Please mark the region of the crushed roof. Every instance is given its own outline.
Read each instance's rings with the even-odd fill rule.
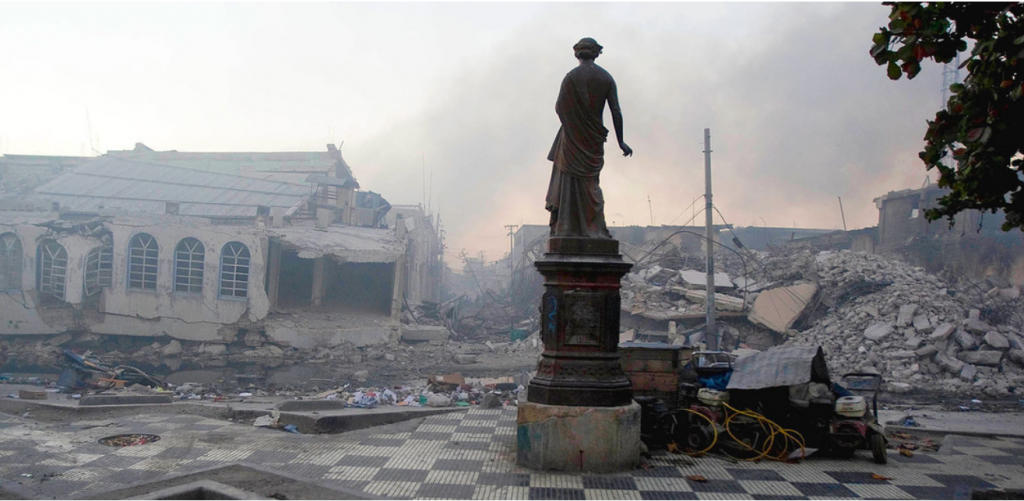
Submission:
[[[317,228],[313,226],[294,225],[283,227],[267,227],[268,234],[299,249],[298,258],[311,259],[331,254],[344,262],[371,263],[394,263],[405,251],[402,240],[397,237],[393,231],[385,229],[344,226],[331,226],[327,228]]]
[[[36,193],[75,212],[97,212],[103,209],[120,209],[131,212],[148,213],[165,213],[165,202],[178,202],[180,215],[212,217],[251,217],[256,215],[257,206],[294,208],[309,198],[310,188],[304,185],[207,172],[131,160],[114,156],[103,156],[81,165],[36,189]]]

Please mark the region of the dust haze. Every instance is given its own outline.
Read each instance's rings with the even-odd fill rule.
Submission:
[[[890,82],[867,54],[872,33],[886,21],[887,8],[876,4],[601,4],[231,5],[3,6],[13,27],[4,41],[19,37],[19,52],[0,65],[18,100],[0,105],[0,152],[78,155],[84,148],[127,149],[140,140],[157,149],[204,151],[320,150],[327,139],[339,144],[362,185],[399,204],[426,202],[442,217],[451,253],[484,251],[489,259],[499,259],[509,245],[502,224],[546,224],[543,198],[552,165],[545,158],[558,127],[554,103],[562,76],[576,64],[570,46],[583,36],[595,37],[606,48],[597,62],[616,77],[625,120],[625,140],[637,153],[624,160],[610,137],[602,181],[609,225],[682,223],[689,219],[688,205],[703,192],[702,130],[712,128],[715,204],[732,224],[842,228],[837,197],[842,197],[850,230],[878,223],[872,199],[891,190],[920,186],[926,174],[917,156],[927,120],[940,104],[941,68],[928,66],[915,81]],[[91,111],[98,144],[87,143],[85,110]],[[26,60],[36,72],[56,72],[52,79],[26,73]]]

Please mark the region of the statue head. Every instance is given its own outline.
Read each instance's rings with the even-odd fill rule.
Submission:
[[[576,59],[596,59],[601,54],[603,47],[600,45],[592,38],[586,37],[588,38],[583,38],[573,46]]]

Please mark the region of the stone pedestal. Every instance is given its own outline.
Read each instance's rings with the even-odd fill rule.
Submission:
[[[580,471],[601,473],[634,469],[639,466],[640,452],[640,405],[634,402],[624,406],[609,407],[559,406],[546,405],[523,401],[518,409],[517,446],[517,463],[521,466],[541,470]]]
[[[610,239],[570,238],[551,238],[544,258],[535,262],[535,266],[545,279],[541,308],[541,335],[544,345],[544,351],[535,376],[529,383],[528,398],[530,402],[549,405],[612,407],[628,405],[633,401],[630,381],[621,368],[618,351],[620,308],[620,279],[633,266],[623,261],[618,251],[618,241]]]
[[[610,239],[571,238],[550,238],[548,253],[534,264],[545,279],[545,291],[541,299],[541,333],[544,351],[535,376],[528,384],[527,402],[521,402],[518,410],[517,463],[524,467],[545,470],[607,472],[631,469],[639,464],[640,442],[640,406],[633,401],[630,381],[621,368],[618,351],[620,308],[620,279],[631,267],[618,252],[618,241]]]

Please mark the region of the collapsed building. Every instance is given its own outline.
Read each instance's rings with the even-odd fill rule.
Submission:
[[[223,352],[225,344],[241,340],[254,347],[265,340],[284,347],[311,349],[349,343],[359,347],[399,339],[402,304],[440,300],[443,269],[442,244],[433,218],[418,206],[392,206],[377,193],[363,191],[333,144],[324,153],[197,153],[155,152],[141,145],[128,152],[116,152],[72,165],[28,192],[22,184],[0,196],[0,336],[58,336],[58,343],[95,335],[153,338],[166,336],[177,342],[203,343],[205,351]]]

